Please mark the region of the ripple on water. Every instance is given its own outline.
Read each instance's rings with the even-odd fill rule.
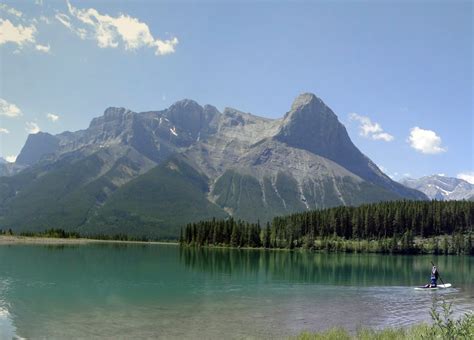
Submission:
[[[13,324],[11,319],[10,314],[7,309],[1,307],[3,303],[0,299],[0,339],[12,339],[16,337],[16,330]]]

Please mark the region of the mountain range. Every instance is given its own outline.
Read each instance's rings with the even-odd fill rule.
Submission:
[[[281,119],[268,119],[227,107],[221,112],[211,104],[202,106],[192,100],[181,100],[163,110],[137,113],[124,108],[107,108],[101,117],[94,118],[87,129],[53,135],[41,132],[30,135],[16,160],[14,173],[0,178],[0,228],[11,228],[18,231],[35,231],[50,228],[61,228],[86,234],[112,234],[147,235],[163,238],[177,237],[180,227],[189,222],[203,219],[232,217],[249,221],[267,222],[275,216],[311,209],[398,199],[427,199],[426,195],[392,180],[353,144],[345,128],[336,115],[322,100],[313,94],[303,93],[295,99],[289,111]]]
[[[426,176],[418,179],[406,178],[400,181],[402,184],[406,186],[420,191],[426,194],[430,199],[443,200],[474,200],[474,185],[462,179],[449,177],[440,175],[434,175],[430,176]]]

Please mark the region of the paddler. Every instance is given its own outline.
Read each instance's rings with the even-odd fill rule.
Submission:
[[[434,264],[431,271],[431,278],[430,276],[431,281],[430,284],[428,284],[424,287],[429,288],[433,288],[437,287],[437,281],[439,277],[439,274],[436,266]]]

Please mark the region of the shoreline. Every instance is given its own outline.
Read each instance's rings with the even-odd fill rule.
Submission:
[[[171,245],[176,246],[180,244],[177,242],[151,241],[135,241],[113,240],[107,240],[83,238],[56,238],[50,237],[28,236],[4,235],[0,235],[0,245],[13,245],[17,244],[34,245],[34,244],[41,245],[69,245],[92,244],[102,243],[123,244],[150,244]]]

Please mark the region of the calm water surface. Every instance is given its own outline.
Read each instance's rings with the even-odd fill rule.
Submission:
[[[116,337],[214,338],[229,337],[280,338],[297,334],[304,330],[316,331],[336,326],[342,326],[352,331],[361,326],[379,327],[407,325],[430,320],[429,310],[433,302],[442,298],[454,302],[457,314],[474,309],[474,257],[395,256],[340,254],[315,254],[299,252],[211,249],[192,250],[170,245],[95,244],[70,246],[12,245],[0,246],[0,338],[23,337],[27,338]],[[428,281],[432,258],[439,265],[444,281],[452,283],[455,288],[441,291],[416,291],[412,288]]]

